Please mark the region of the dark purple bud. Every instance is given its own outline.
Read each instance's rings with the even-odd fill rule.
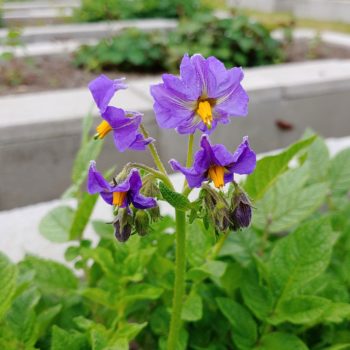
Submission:
[[[113,222],[114,228],[114,232],[116,239],[120,242],[126,242],[129,238],[131,234],[132,228],[132,217],[129,213],[127,208],[120,208],[116,217],[114,221]]]
[[[251,221],[252,215],[252,205],[249,199],[244,191],[235,184],[235,190],[232,197],[231,208],[231,214],[230,216],[231,220],[231,224],[234,231],[236,231],[242,228],[249,226]]]

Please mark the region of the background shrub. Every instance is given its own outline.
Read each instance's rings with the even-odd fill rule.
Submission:
[[[183,16],[190,16],[199,11],[209,11],[209,5],[204,5],[201,0],[164,0],[160,1],[156,0],[98,0],[83,0],[80,8],[76,12],[77,19],[81,21],[91,22],[107,20],[112,20],[136,18],[154,18],[158,17],[167,18],[175,18]]]
[[[82,47],[75,55],[75,64],[91,70],[114,69],[125,71],[133,71],[154,72],[167,70],[174,71],[178,65],[184,53],[194,54],[198,52],[205,56],[214,55],[228,66],[257,66],[275,63],[281,61],[281,52],[279,42],[272,38],[269,31],[261,24],[242,15],[238,15],[232,18],[220,19],[210,15],[200,15],[191,20],[183,20],[174,32],[161,32],[145,33],[138,29],[130,29],[113,38],[102,40],[98,45]]]

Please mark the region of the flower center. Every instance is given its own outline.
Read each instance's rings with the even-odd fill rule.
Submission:
[[[107,121],[103,120],[97,127],[96,129],[97,133],[95,136],[95,138],[103,139],[112,129],[112,127],[110,125]]]
[[[223,166],[219,166],[215,165],[216,166],[211,166],[208,173],[211,180],[213,181],[216,188],[222,188],[224,185],[224,170],[225,170]]]
[[[113,192],[113,205],[120,207],[123,203],[125,199],[127,192]]]
[[[212,116],[212,111],[211,104],[206,100],[202,101],[199,101],[196,112],[200,117],[204,123],[207,127],[209,129],[211,128],[212,124],[213,117]]]

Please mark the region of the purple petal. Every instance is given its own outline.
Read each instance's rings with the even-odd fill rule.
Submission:
[[[182,80],[188,91],[188,95],[192,97],[194,101],[195,100],[196,100],[201,96],[202,92],[202,85],[199,79],[195,68],[191,61],[191,60],[187,54],[185,54],[181,62],[180,67],[180,75]]]
[[[243,73],[242,69],[237,67],[227,70],[222,62],[214,57],[209,57],[207,60],[208,68],[211,73],[211,76],[215,76],[215,87],[214,84],[214,79],[211,84],[212,88],[209,97],[214,98],[219,98],[225,96],[229,94],[237,88],[243,78]]]
[[[195,68],[197,76],[198,81],[199,80],[201,88],[201,96],[204,97],[209,97],[209,92],[212,88],[213,83],[212,79],[216,80],[215,79],[215,78],[212,74],[208,69],[207,61],[203,56],[199,54],[196,54],[191,57],[191,62],[192,64]]]
[[[253,172],[255,168],[256,164],[256,156],[255,152],[251,149],[249,143],[247,135],[246,137],[244,137],[242,142],[238,147],[234,154],[234,160],[233,164],[230,168],[230,172],[231,171],[238,174],[249,174]]]
[[[101,173],[99,173],[96,169],[96,163],[95,161],[91,161],[88,173],[87,185],[87,189],[90,194],[92,194],[111,191],[111,187],[109,183],[105,180]]]
[[[142,182],[140,174],[138,170],[136,169],[132,169],[126,179],[119,184],[114,187],[113,187],[112,191],[115,192],[128,192],[129,190],[134,193],[138,193],[140,190],[142,186]]]
[[[96,104],[102,113],[105,111],[110,101],[114,95],[116,91],[127,88],[125,84],[123,83],[124,79],[123,78],[119,79],[112,80],[108,78],[108,77],[104,75],[100,75],[99,77],[90,82],[88,86],[91,92]]]
[[[156,102],[153,107],[156,116],[156,120],[159,126],[163,128],[176,128],[184,124],[187,124],[187,120],[193,117],[194,113],[192,110],[181,107],[172,106],[170,103],[168,107],[162,106]]]
[[[117,148],[120,152],[124,152],[127,149],[136,141],[138,134],[138,129],[142,119],[141,115],[136,115],[133,117],[127,117],[124,110],[115,107],[109,106],[106,110],[101,116],[110,124],[113,129],[113,135],[115,144]]]
[[[157,206],[157,203],[155,199],[150,197],[146,197],[138,193],[134,193],[136,194],[131,194],[131,201],[135,208],[140,209],[146,209],[151,208]]]
[[[108,204],[113,205],[113,193],[111,192],[101,192],[100,194],[104,201]]]
[[[187,180],[188,184],[190,188],[199,187],[201,186],[202,182],[206,180],[207,178],[205,174],[206,173],[199,173],[193,168],[187,168],[182,166],[179,162],[174,159],[170,159],[169,163],[174,171],[179,171],[184,174]]]
[[[142,134],[137,134],[135,140],[129,147],[129,149],[135,150],[138,151],[142,151],[146,149],[147,145],[148,145],[156,140],[150,137],[146,139],[145,140]]]
[[[223,117],[242,116],[246,116],[248,113],[248,106],[249,98],[247,94],[240,84],[236,89],[218,100],[218,104],[214,108],[214,114]]]

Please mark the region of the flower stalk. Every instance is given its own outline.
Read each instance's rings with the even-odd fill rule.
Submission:
[[[153,159],[155,163],[155,164],[160,171],[168,177],[167,172],[163,163],[160,158],[156,148],[154,144],[152,143],[151,142],[148,146]],[[149,135],[143,124],[140,124],[140,129],[143,135],[146,139],[149,138]]]
[[[175,214],[176,216],[176,259],[175,278],[173,302],[170,327],[167,345],[167,350],[175,350],[181,327],[181,316],[182,310],[183,300],[185,293],[185,286],[186,264],[186,215],[184,211],[176,210]]]

